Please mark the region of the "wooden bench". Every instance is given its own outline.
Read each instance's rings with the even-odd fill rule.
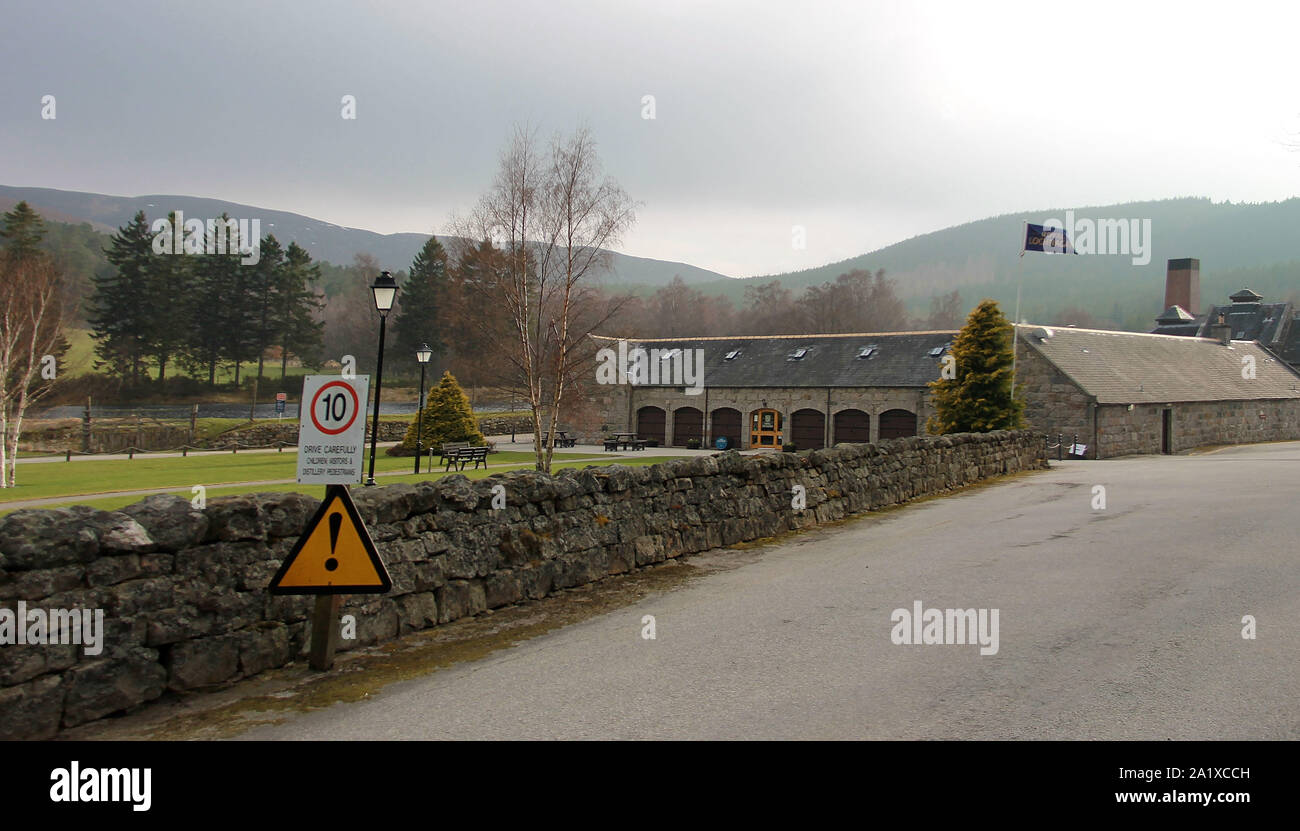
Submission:
[[[490,447],[486,446],[473,447],[467,446],[452,450],[446,458],[445,471],[449,470],[455,464],[458,471],[462,471],[468,462],[473,462],[473,469],[477,469],[481,464],[485,469],[487,465],[487,457]]]
[[[618,451],[620,443],[618,439],[607,439],[609,438],[603,440],[604,449],[606,452],[611,451]]]
[[[560,447],[576,447],[576,438],[570,437],[567,431],[561,430],[557,430],[555,441],[555,446]],[[549,436],[549,432],[543,432],[541,438],[543,446],[548,442]]]
[[[446,463],[450,457],[454,455],[458,450],[470,447],[469,442],[449,442],[441,444],[441,454],[440,463]]]

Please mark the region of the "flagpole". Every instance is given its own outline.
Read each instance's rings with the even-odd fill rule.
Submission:
[[[1012,322],[1013,328],[1013,345],[1012,383],[1011,390],[1013,403],[1015,399],[1016,369],[1017,360],[1018,326],[1020,315],[1021,289],[1023,278],[1023,259],[1027,237],[1027,220],[1024,220],[1022,231],[1022,248],[1019,256],[1020,264],[1017,269],[1018,275],[1016,303],[1014,317]]]

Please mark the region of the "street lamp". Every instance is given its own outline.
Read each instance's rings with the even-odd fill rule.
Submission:
[[[420,473],[420,459],[422,451],[422,413],[424,402],[424,387],[426,366],[429,362],[434,351],[424,342],[416,352],[416,358],[420,365],[420,392],[417,401],[417,451],[415,455],[414,471],[416,475]]]
[[[378,434],[380,419],[380,398],[382,383],[382,369],[387,315],[393,306],[398,288],[396,281],[388,271],[382,271],[371,286],[376,309],[380,312],[381,321],[377,362],[369,474],[366,486],[376,485],[374,477]]]

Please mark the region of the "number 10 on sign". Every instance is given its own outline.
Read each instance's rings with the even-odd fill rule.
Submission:
[[[360,482],[363,474],[368,376],[345,377],[313,375],[304,379],[299,436],[298,471],[297,482],[305,484],[355,484]]]

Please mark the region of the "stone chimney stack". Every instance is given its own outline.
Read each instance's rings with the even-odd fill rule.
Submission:
[[[1217,320],[1211,327],[1211,337],[1218,339],[1220,343],[1226,346],[1231,345],[1232,327],[1226,324],[1223,312],[1217,315]]]
[[[1164,303],[1165,310],[1176,304],[1194,316],[1200,314],[1199,260],[1194,258],[1184,258],[1167,260],[1166,293]]]

